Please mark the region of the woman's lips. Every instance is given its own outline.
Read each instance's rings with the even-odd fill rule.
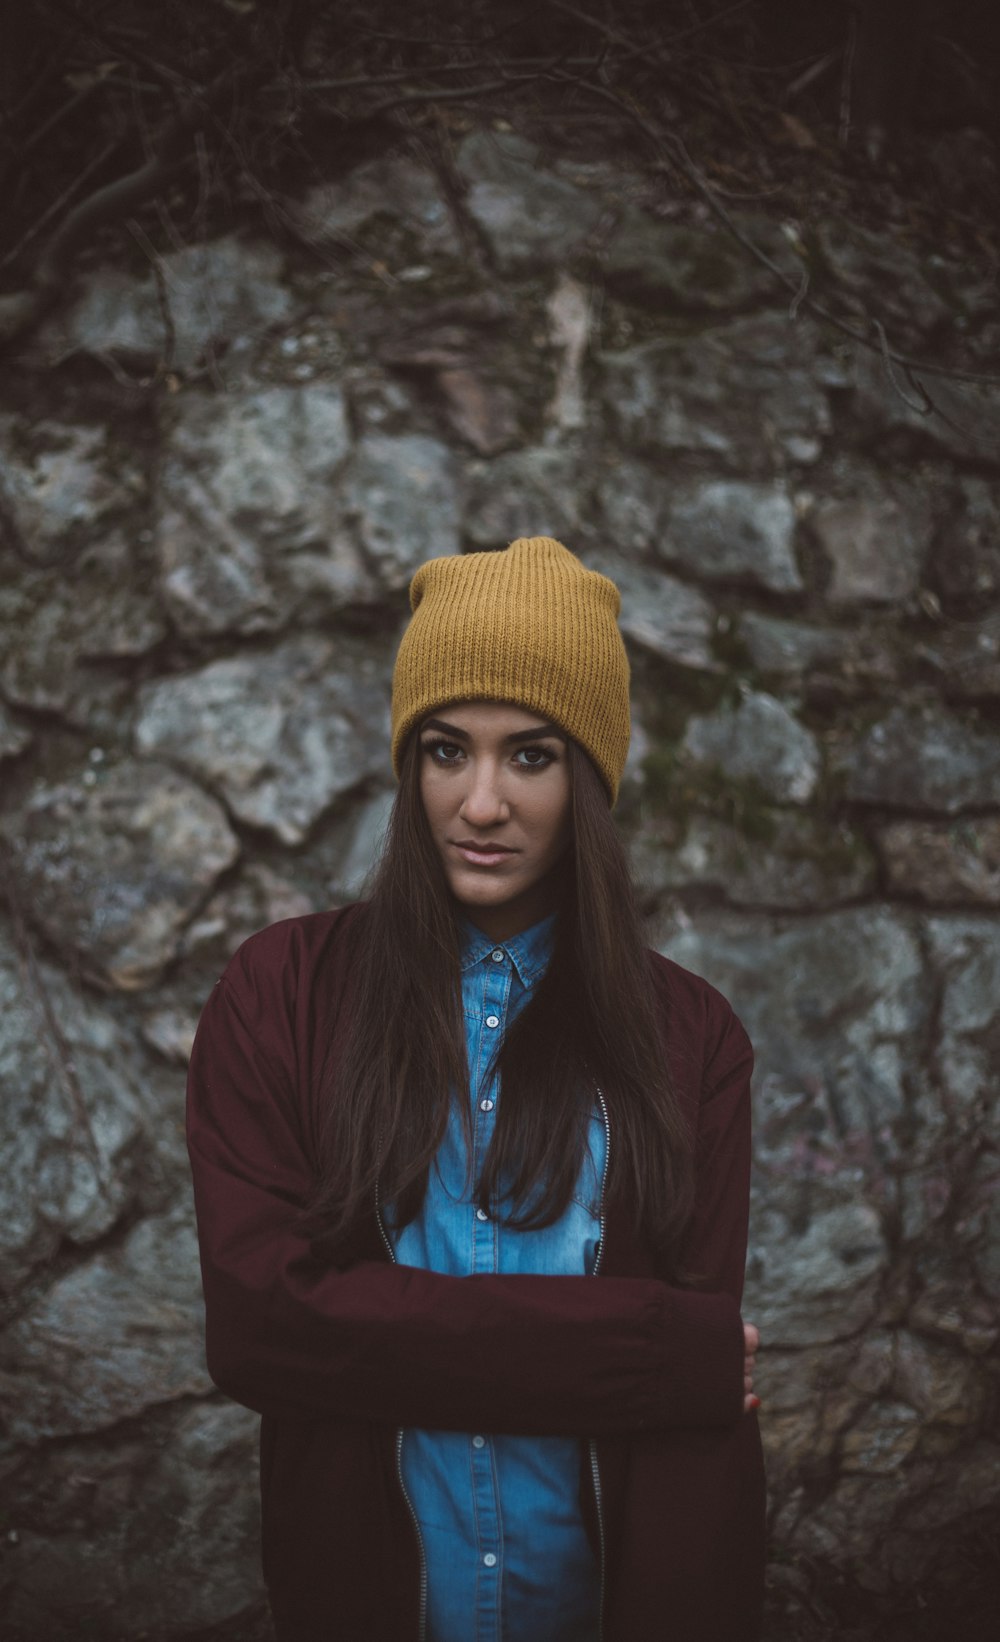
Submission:
[[[454,840],[451,844],[465,861],[473,865],[487,867],[497,866],[511,857],[516,851],[502,845],[492,842],[480,844],[470,840]]]

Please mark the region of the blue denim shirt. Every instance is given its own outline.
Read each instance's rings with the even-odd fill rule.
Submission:
[[[404,1432],[401,1460],[404,1486],[419,1523],[428,1578],[427,1642],[597,1642],[600,1573],[580,1513],[581,1441],[575,1438],[412,1430]],[[490,1059],[507,1024],[526,1003],[551,957],[554,919],[550,919],[499,945],[467,924],[462,963],[462,997],[469,1064],[474,1154],[470,1171],[462,1113],[454,1106],[420,1214],[400,1232],[388,1227],[398,1262],[460,1276],[485,1272],[581,1275],[593,1270],[600,1232],[600,1198],[606,1142],[603,1120],[596,1107],[589,1126],[589,1149],[569,1208],[556,1224],[540,1230],[519,1231],[477,1210],[472,1192],[492,1135],[501,1094],[497,1080],[489,1077]]]

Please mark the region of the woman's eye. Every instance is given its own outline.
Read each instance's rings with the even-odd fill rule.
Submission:
[[[543,768],[553,762],[556,755],[550,750],[544,747],[529,746],[519,749],[515,756],[515,760],[522,768],[535,769]]]
[[[449,764],[458,762],[462,752],[461,746],[442,740],[428,741],[423,744],[424,750],[434,761],[440,764]]]

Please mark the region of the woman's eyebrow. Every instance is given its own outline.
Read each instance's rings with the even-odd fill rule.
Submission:
[[[563,731],[548,720],[540,724],[504,737],[504,745],[510,745],[550,737],[565,741],[566,737]],[[421,725],[421,731],[433,730],[447,735],[458,741],[466,741],[470,739],[468,732],[441,719],[428,717]]]
[[[506,744],[511,744],[540,739],[547,737],[554,737],[562,741],[566,740],[565,733],[550,721],[542,724],[519,732],[513,733],[504,738]]]
[[[428,718],[420,725],[421,731],[434,730],[444,733],[457,740],[469,740],[468,733],[458,727],[436,718]]]

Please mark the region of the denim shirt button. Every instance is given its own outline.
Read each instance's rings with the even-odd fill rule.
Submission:
[[[492,1014],[486,1017],[485,1023],[487,1027],[494,1028],[498,1027],[500,1023],[498,1015]]]
[[[486,1211],[481,1208],[476,1210],[476,1216],[477,1220],[484,1222],[488,1221],[489,1217]]]

